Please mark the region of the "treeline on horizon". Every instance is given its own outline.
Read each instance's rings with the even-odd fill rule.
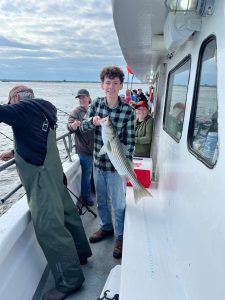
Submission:
[[[80,83],[87,83],[85,82],[94,83],[100,83],[100,81],[87,80],[83,81],[85,80],[28,80],[22,79],[24,80],[10,79],[0,79],[1,82],[45,82],[62,83],[66,83],[64,82],[73,83],[73,82]],[[133,84],[147,84],[149,83],[134,82],[133,80]],[[130,82],[124,81],[124,84],[130,84]]]
[[[68,82],[87,82],[98,83],[101,81],[91,81],[85,80],[87,81],[79,80],[32,80],[20,79],[22,80],[14,79],[0,79],[1,82],[54,82],[58,83],[63,82],[61,83]]]

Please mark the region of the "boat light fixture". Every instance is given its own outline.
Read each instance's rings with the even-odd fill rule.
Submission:
[[[197,7],[198,0],[166,0],[165,3],[169,11],[176,12],[180,11],[183,12],[191,11],[195,11]]]
[[[165,0],[165,4],[168,10],[175,13],[178,12],[184,12],[184,13],[196,11],[198,15],[203,16],[207,16],[212,15],[214,10],[214,6],[215,0]]]

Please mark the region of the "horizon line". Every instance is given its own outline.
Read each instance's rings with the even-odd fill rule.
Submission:
[[[31,80],[21,79],[22,80],[14,79],[0,79],[0,82],[57,82],[62,83],[69,82],[67,83],[74,82],[84,82],[97,83],[101,83],[101,81],[89,80],[37,80],[39,79],[35,80]],[[149,83],[136,82],[131,83],[134,84],[147,84]],[[125,84],[130,84],[130,82],[126,81],[122,82]]]

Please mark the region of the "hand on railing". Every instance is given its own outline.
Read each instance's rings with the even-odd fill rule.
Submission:
[[[1,153],[0,154],[0,160],[7,161],[13,158],[14,157],[14,153],[10,150],[9,151],[5,151]]]

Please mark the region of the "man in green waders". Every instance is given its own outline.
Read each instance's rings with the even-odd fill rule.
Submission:
[[[42,99],[34,99],[33,90],[25,86],[16,86],[9,92],[9,105],[0,105],[0,121],[12,126],[15,142],[15,147],[14,151],[7,151],[0,154],[0,160],[7,160],[15,156],[16,164],[19,175],[25,189],[37,239],[45,255],[55,280],[55,288],[49,291],[43,296],[43,300],[58,300],[65,299],[67,295],[80,288],[84,280],[84,276],[80,264],[87,263],[87,258],[92,255],[83,227],[80,217],[77,212],[76,208],[63,182],[63,171],[56,143],[56,137],[55,130],[57,118],[55,106],[49,102]]]

